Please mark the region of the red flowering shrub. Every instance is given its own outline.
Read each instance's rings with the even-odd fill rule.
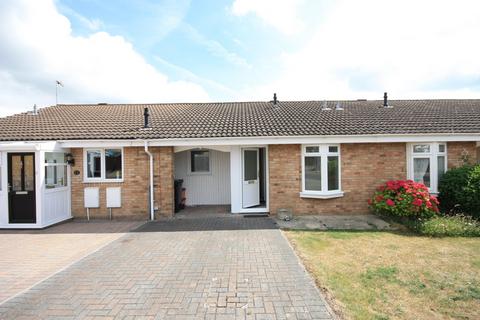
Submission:
[[[367,201],[374,212],[381,215],[385,215],[401,217],[424,218],[430,218],[439,212],[438,205],[438,201],[436,197],[429,194],[428,188],[424,185],[410,180],[394,180],[386,182],[384,185],[379,186],[372,198]]]

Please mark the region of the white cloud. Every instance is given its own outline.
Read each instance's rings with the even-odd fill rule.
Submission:
[[[0,3],[0,92],[0,114],[8,114],[29,109],[35,103],[41,106],[55,104],[55,80],[61,80],[66,87],[60,89],[60,103],[115,102],[155,102],[178,101],[205,101],[210,99],[202,87],[194,83],[182,81],[171,81],[152,66],[122,37],[102,32],[93,33],[86,37],[73,36],[69,20],[58,12],[53,0],[30,1],[26,0],[14,0]]]
[[[280,75],[271,83],[254,89],[256,97],[264,97],[274,91],[278,91],[280,99],[308,99],[381,98],[383,90],[389,91],[392,97],[415,98],[480,97],[480,43],[477,38],[480,33],[480,2],[462,0],[458,1],[412,0],[397,1],[369,0],[364,1],[344,0],[335,3],[327,13],[322,16],[327,17],[311,30],[312,37],[305,46],[293,53],[283,54]]]
[[[304,26],[301,20],[298,16],[298,7],[304,0],[235,0],[231,8],[232,13],[238,16],[243,16],[251,13],[254,14],[260,18],[267,24],[272,26],[287,35],[292,35],[303,30]]]

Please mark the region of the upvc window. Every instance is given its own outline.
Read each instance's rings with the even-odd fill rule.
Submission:
[[[123,181],[123,148],[105,148],[103,149],[99,148],[97,149],[86,149],[84,153],[84,177],[85,181]]]
[[[407,145],[409,158],[408,165],[408,178],[415,181],[423,184],[428,187],[431,193],[438,193],[438,184],[441,178],[447,169],[447,148],[446,143],[438,143],[413,143]]]
[[[338,197],[343,195],[341,188],[340,151],[340,145],[322,145],[304,145],[302,148],[302,192],[299,194],[303,197],[326,198]]]
[[[45,188],[50,189],[59,188],[68,186],[68,176],[67,172],[68,166],[66,161],[66,157],[65,153],[57,152],[45,152]]]
[[[207,150],[191,150],[190,152],[189,167],[189,173],[194,174],[209,174],[210,172],[210,152]]]

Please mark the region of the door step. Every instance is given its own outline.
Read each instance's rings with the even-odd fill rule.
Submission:
[[[267,213],[244,213],[246,214],[242,214],[244,218],[252,218],[263,217],[267,217],[270,215]]]

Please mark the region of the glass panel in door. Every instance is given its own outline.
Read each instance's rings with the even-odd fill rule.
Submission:
[[[242,204],[243,208],[248,208],[260,205],[260,195],[259,172],[259,150],[256,148],[252,148],[250,149],[243,149],[243,175]]]
[[[33,161],[34,161],[33,155],[25,155],[24,158],[24,190],[27,191],[34,191],[34,180],[35,182],[34,175],[34,165]]]
[[[12,155],[11,158],[11,191],[21,191],[23,190],[22,183],[22,166],[23,168],[22,156],[18,155]]]
[[[258,179],[258,151],[256,150],[245,150],[244,153],[244,179],[245,181],[256,180]]]

